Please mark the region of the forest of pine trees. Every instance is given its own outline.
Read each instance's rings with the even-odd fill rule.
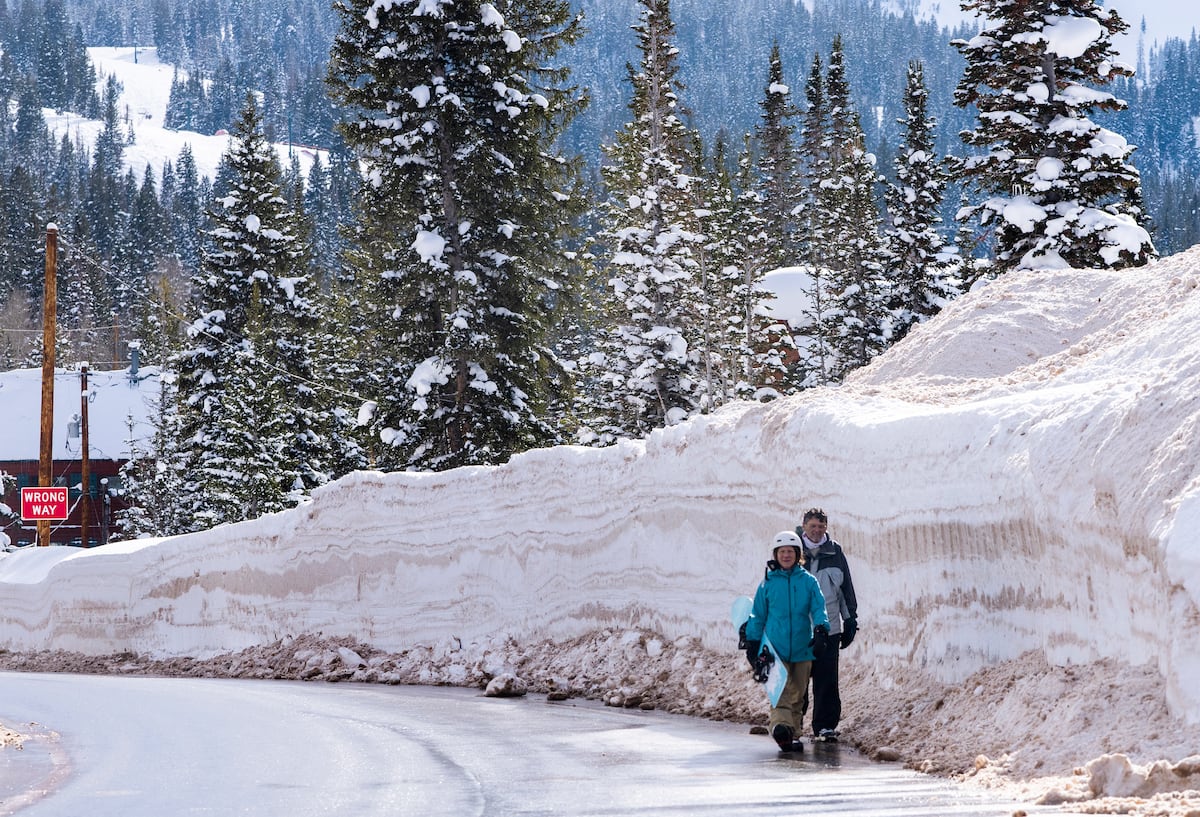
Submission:
[[[364,0],[339,0],[331,14],[301,1],[121,4],[31,0],[0,15],[0,91],[9,102],[0,141],[0,368],[34,365],[44,225],[55,221],[62,231],[59,360],[121,360],[130,341],[168,373],[153,412],[157,432],[131,449],[124,479],[135,505],[124,521],[126,535],[179,533],[288,507],[321,483],[362,467],[427,470],[503,462],[518,451],[565,441],[599,445],[638,436],[739,399],[770,399],[843,378],[884,351],[980,277],[1049,258],[1079,265],[1124,266],[1152,258],[1151,233],[1131,246],[1105,236],[1114,224],[1185,240],[1197,195],[1191,119],[1155,110],[1169,89],[1112,68],[1108,35],[1083,54],[1025,53],[1000,65],[987,50],[937,27],[843,0],[810,14],[801,3],[749,0],[785,23],[751,44],[730,33],[731,20],[688,0],[605,3],[583,16],[565,0],[451,3],[446,0],[402,0],[384,9]],[[161,167],[125,168],[124,151],[131,133],[115,79],[96,77],[83,49],[94,43],[153,43],[176,68],[167,116],[171,128],[231,132],[230,147],[214,179],[202,178],[188,149]],[[763,278],[783,266],[807,281],[804,316],[774,316]],[[41,110],[46,107],[70,109],[104,124],[93,145],[51,137]],[[1200,46],[1176,43],[1146,57],[1165,76],[1200,74]],[[325,148],[307,175],[276,160],[271,141],[303,142]],[[1028,234],[1002,219],[1005,200],[1034,202],[1050,230]],[[1039,129],[1000,131],[978,113],[1019,103]],[[989,0],[973,0],[995,27],[990,36],[1030,41],[1030,20],[1008,23]],[[1071,13],[1116,32],[1090,0],[1072,0]],[[863,60],[864,31],[887,59]],[[988,98],[980,76],[1011,83]],[[1036,84],[1090,93],[1029,94]],[[732,98],[714,76],[745,83]],[[736,61],[712,53],[714,46],[742,49]],[[1045,124],[1070,119],[1072,139]],[[1070,248],[1047,242],[1072,228]],[[1180,203],[1169,215],[1151,202]],[[763,24],[747,14],[747,33]]]

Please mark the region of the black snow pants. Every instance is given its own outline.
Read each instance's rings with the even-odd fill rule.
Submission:
[[[812,662],[811,678],[812,690],[812,733],[815,737],[824,729],[836,730],[841,716],[841,705],[838,674],[839,673],[837,636],[830,638],[830,645],[821,656]],[[801,704],[801,712],[807,712],[809,701],[807,689]]]

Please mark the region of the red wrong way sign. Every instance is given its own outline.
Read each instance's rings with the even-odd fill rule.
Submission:
[[[68,517],[68,499],[67,486],[59,487],[24,487],[21,491],[21,514],[23,521],[64,520]]]

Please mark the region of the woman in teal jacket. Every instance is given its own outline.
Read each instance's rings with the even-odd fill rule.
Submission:
[[[782,531],[773,538],[773,559],[768,562],[767,574],[756,590],[751,616],[746,625],[747,654],[753,664],[760,650],[764,633],[788,672],[787,683],[776,705],[771,708],[769,725],[772,736],[783,751],[791,751],[803,717],[802,700],[807,689],[814,653],[819,654],[825,648],[829,624],[824,597],[817,581],[803,566],[804,553],[799,536],[792,531]]]

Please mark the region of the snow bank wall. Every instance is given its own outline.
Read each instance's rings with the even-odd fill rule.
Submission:
[[[1185,681],[1200,669],[1200,347],[1193,330],[1200,322],[1195,255],[1124,273],[1069,272],[1011,276],[963,299],[848,383],[764,405],[740,405],[605,451],[566,447],[526,453],[505,466],[424,475],[357,473],[317,491],[311,503],[293,511],[185,537],[107,546],[93,551],[25,550],[0,560],[0,647],[12,650],[64,649],[99,654],[121,651],[206,657],[300,633],[350,635],[389,651],[424,644],[564,638],[597,628],[647,628],[671,637],[696,636],[715,649],[734,650],[734,635],[726,619],[732,597],[754,590],[774,531],[794,526],[807,506],[822,505],[852,561],[862,628],[845,671],[869,672],[886,686],[916,665],[952,682],[983,666],[1040,647],[1052,662],[1083,662],[1112,655],[1134,663],[1157,662],[1178,714],[1200,722],[1200,690]]]

